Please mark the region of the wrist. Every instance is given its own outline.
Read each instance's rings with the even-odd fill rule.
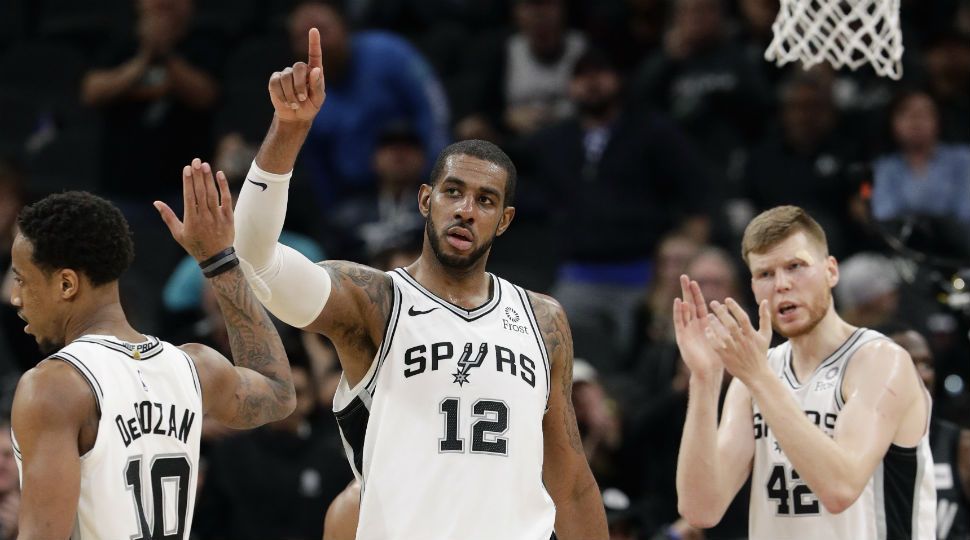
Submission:
[[[203,274],[206,278],[213,278],[232,269],[239,265],[239,260],[234,247],[230,246],[203,260],[199,261],[199,265],[202,270]]]
[[[274,114],[274,121],[279,132],[287,134],[292,133],[304,134],[308,133],[313,123],[313,119],[286,119],[281,117],[277,114]]]

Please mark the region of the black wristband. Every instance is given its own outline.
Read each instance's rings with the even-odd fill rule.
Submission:
[[[210,257],[203,261],[199,262],[199,266],[204,270],[218,262],[229,255],[234,254],[235,252],[234,246],[229,246],[229,247]]]
[[[240,261],[237,256],[233,253],[230,258],[226,261],[214,266],[207,270],[203,270],[203,273],[206,278],[212,278],[228,271],[238,266]]]

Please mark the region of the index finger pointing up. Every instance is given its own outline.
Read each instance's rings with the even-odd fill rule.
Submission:
[[[311,28],[309,31],[308,64],[311,70],[315,67],[319,67],[322,68],[322,53],[319,30],[315,28]]]

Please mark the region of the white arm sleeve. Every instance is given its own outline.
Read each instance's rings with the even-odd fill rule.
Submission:
[[[327,270],[317,265],[295,250],[278,242],[285,218],[289,183],[292,173],[274,174],[261,170],[254,161],[241,190],[235,210],[235,248],[242,269],[256,296],[267,309],[285,323],[302,328],[313,322],[323,310],[331,292],[331,279]]]

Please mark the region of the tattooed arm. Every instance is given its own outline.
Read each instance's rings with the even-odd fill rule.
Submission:
[[[187,344],[180,347],[196,362],[203,393],[203,404],[206,413],[227,426],[240,429],[255,427],[287,417],[296,407],[295,392],[285,350],[273,322],[254,296],[241,270],[238,267],[208,280],[214,290],[227,327],[234,365],[217,351],[200,344]]]
[[[544,295],[528,293],[535,312],[551,363],[550,394],[548,408],[543,421],[544,455],[543,481],[556,505],[555,529],[557,537],[563,540],[608,539],[608,529],[600,491],[586,460],[572,402],[572,374],[573,352],[572,338],[565,312],[556,300]]]

